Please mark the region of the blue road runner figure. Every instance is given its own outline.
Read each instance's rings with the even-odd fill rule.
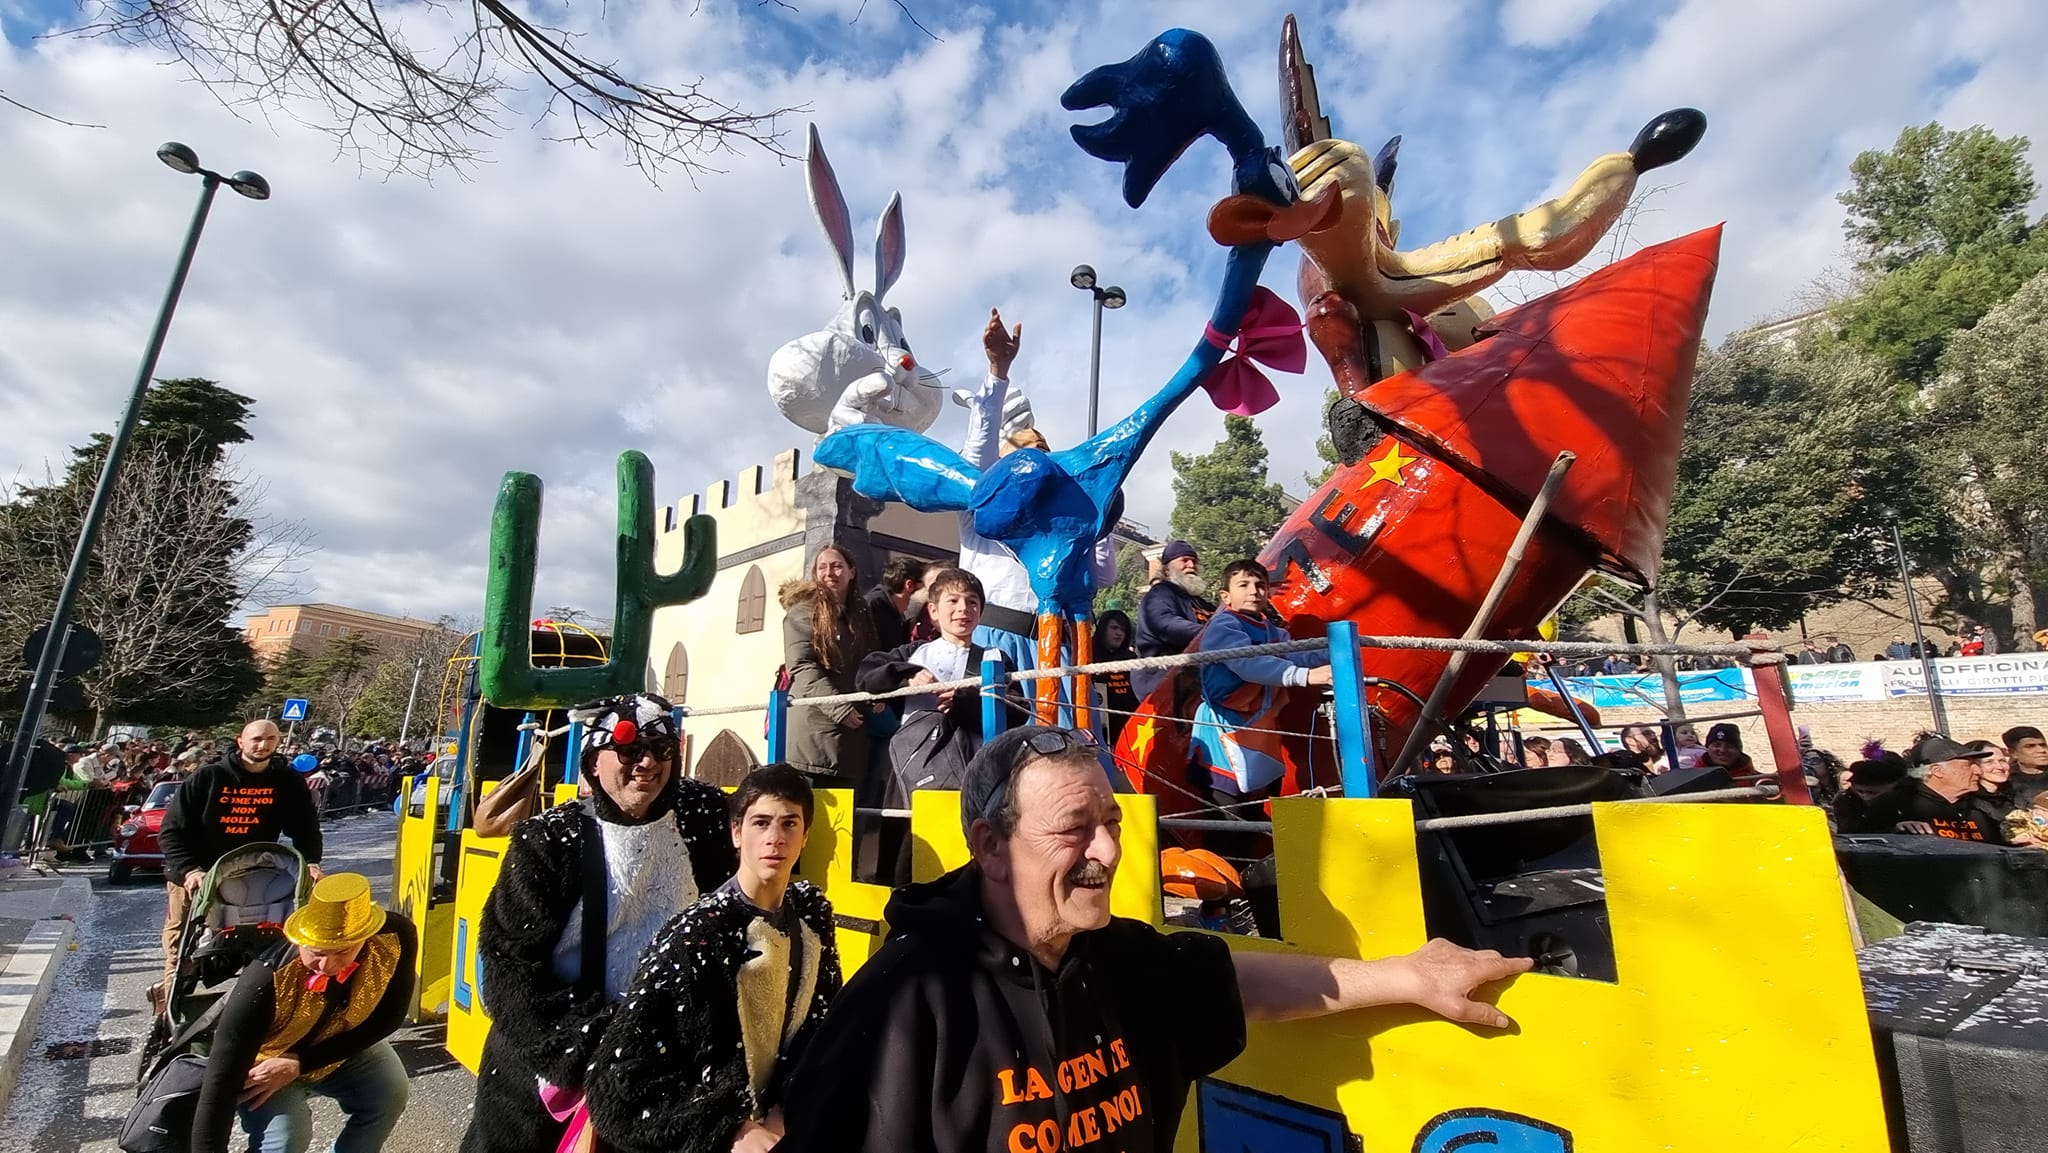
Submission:
[[[1039,598],[1038,639],[1041,666],[1053,667],[1070,636],[1075,659],[1085,664],[1093,585],[1089,562],[1093,544],[1112,528],[1122,505],[1120,489],[1157,430],[1220,361],[1242,324],[1263,267],[1278,244],[1265,240],[1232,246],[1208,330],[1165,386],[1130,415],[1074,448],[1053,452],[1019,448],[984,470],[974,469],[956,452],[924,436],[894,427],[863,425],[837,430],[818,444],[816,462],[851,474],[856,491],[872,498],[898,501],[925,512],[970,512],[975,531],[1014,550]],[[1107,105],[1112,115],[1097,124],[1072,126],[1071,133],[1084,152],[1124,166],[1124,199],[1138,208],[1172,163],[1201,136],[1213,136],[1229,150],[1233,163],[1233,191],[1285,209],[1301,197],[1290,168],[1238,102],[1211,41],[1194,32],[1176,28],[1160,35],[1126,62],[1095,68],[1064,92],[1061,104],[1072,111]],[[1042,723],[1056,721],[1060,686],[1050,678],[1038,681],[1037,706]],[[1081,678],[1071,699],[1086,702],[1088,685]]]

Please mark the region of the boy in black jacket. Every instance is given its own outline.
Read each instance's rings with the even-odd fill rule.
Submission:
[[[619,1153],[766,1153],[782,1135],[783,1083],[842,985],[831,904],[813,884],[790,881],[814,814],[814,795],[802,774],[787,765],[770,765],[749,773],[730,800],[731,834],[741,862],[734,877],[669,922],[641,957],[632,989],[609,1021],[586,1082],[590,1118],[602,1148]]]
[[[986,649],[971,639],[983,612],[983,585],[973,573],[951,567],[934,574],[926,588],[928,612],[941,633],[938,639],[868,654],[859,665],[856,681],[859,691],[879,693],[911,686],[950,682],[978,676]],[[966,764],[983,740],[978,689],[911,696],[903,700],[904,722],[890,742],[891,774],[883,800],[885,807],[907,807],[911,791],[954,788]]]
[[[230,850],[248,843],[273,842],[287,836],[317,881],[324,846],[318,814],[305,781],[276,755],[280,735],[274,722],[259,719],[245,726],[233,747],[183,781],[168,806],[160,830],[167,895],[167,910],[162,937],[166,958],[163,984],[150,990],[152,1001],[161,1013],[162,992],[171,982],[188,905],[214,863]]]

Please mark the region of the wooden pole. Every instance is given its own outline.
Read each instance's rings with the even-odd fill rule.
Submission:
[[[1508,588],[1519,571],[1529,541],[1545,515],[1553,497],[1576,458],[1574,453],[1563,451],[1558,454],[1522,521],[1487,594],[1461,639],[1470,640],[1481,639]],[[1465,652],[1454,652],[1419,715],[1416,723],[1391,767],[1393,773],[1401,773],[1428,738],[1428,732],[1463,671],[1469,657]]]

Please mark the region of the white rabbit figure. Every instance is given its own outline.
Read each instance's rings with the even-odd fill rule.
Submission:
[[[903,334],[900,310],[883,306],[883,297],[901,275],[907,251],[900,195],[893,195],[881,218],[876,243],[876,287],[872,293],[854,288],[852,221],[843,195],[813,124],[808,131],[806,170],[811,203],[837,258],[845,301],[826,329],[790,341],[772,355],[768,369],[768,388],[778,409],[796,425],[821,435],[855,423],[883,423],[922,432],[934,424],[943,402],[938,375],[919,366]]]

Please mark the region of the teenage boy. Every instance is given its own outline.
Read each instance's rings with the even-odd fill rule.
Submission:
[[[2048,790],[2048,742],[2038,727],[2022,725],[2008,729],[2001,735],[2013,767],[2011,787],[2015,802],[2023,807],[2031,804],[2035,795]]]
[[[944,683],[978,676],[986,648],[972,640],[983,612],[983,587],[979,577],[954,567],[935,574],[926,587],[927,613],[941,634],[934,640],[867,655],[856,676],[857,687],[863,692],[887,692],[908,686]],[[905,721],[891,742],[892,773],[883,802],[887,807],[907,807],[910,793],[923,788],[955,788],[968,760],[979,748],[983,737],[978,689],[915,695],[904,700]]]
[[[1328,653],[1312,651],[1285,655],[1249,657],[1200,666],[1201,700],[1195,713],[1194,740],[1199,759],[1208,766],[1210,799],[1232,817],[1246,814],[1229,806],[1270,796],[1285,768],[1277,737],[1257,730],[1277,730],[1282,688],[1321,688],[1333,683]],[[1193,646],[1195,651],[1211,651],[1282,642],[1293,638],[1272,620],[1268,571],[1255,559],[1233,561],[1222,573],[1222,601]]]
[[[782,1093],[788,1071],[802,1052],[842,983],[829,900],[813,884],[790,880],[814,814],[813,790],[797,770],[779,763],[752,771],[730,798],[730,832],[741,862],[733,878],[669,922],[643,955],[631,990],[610,1021],[586,1082],[590,1122],[603,1148],[625,1153],[766,1153],[782,1137]]]

